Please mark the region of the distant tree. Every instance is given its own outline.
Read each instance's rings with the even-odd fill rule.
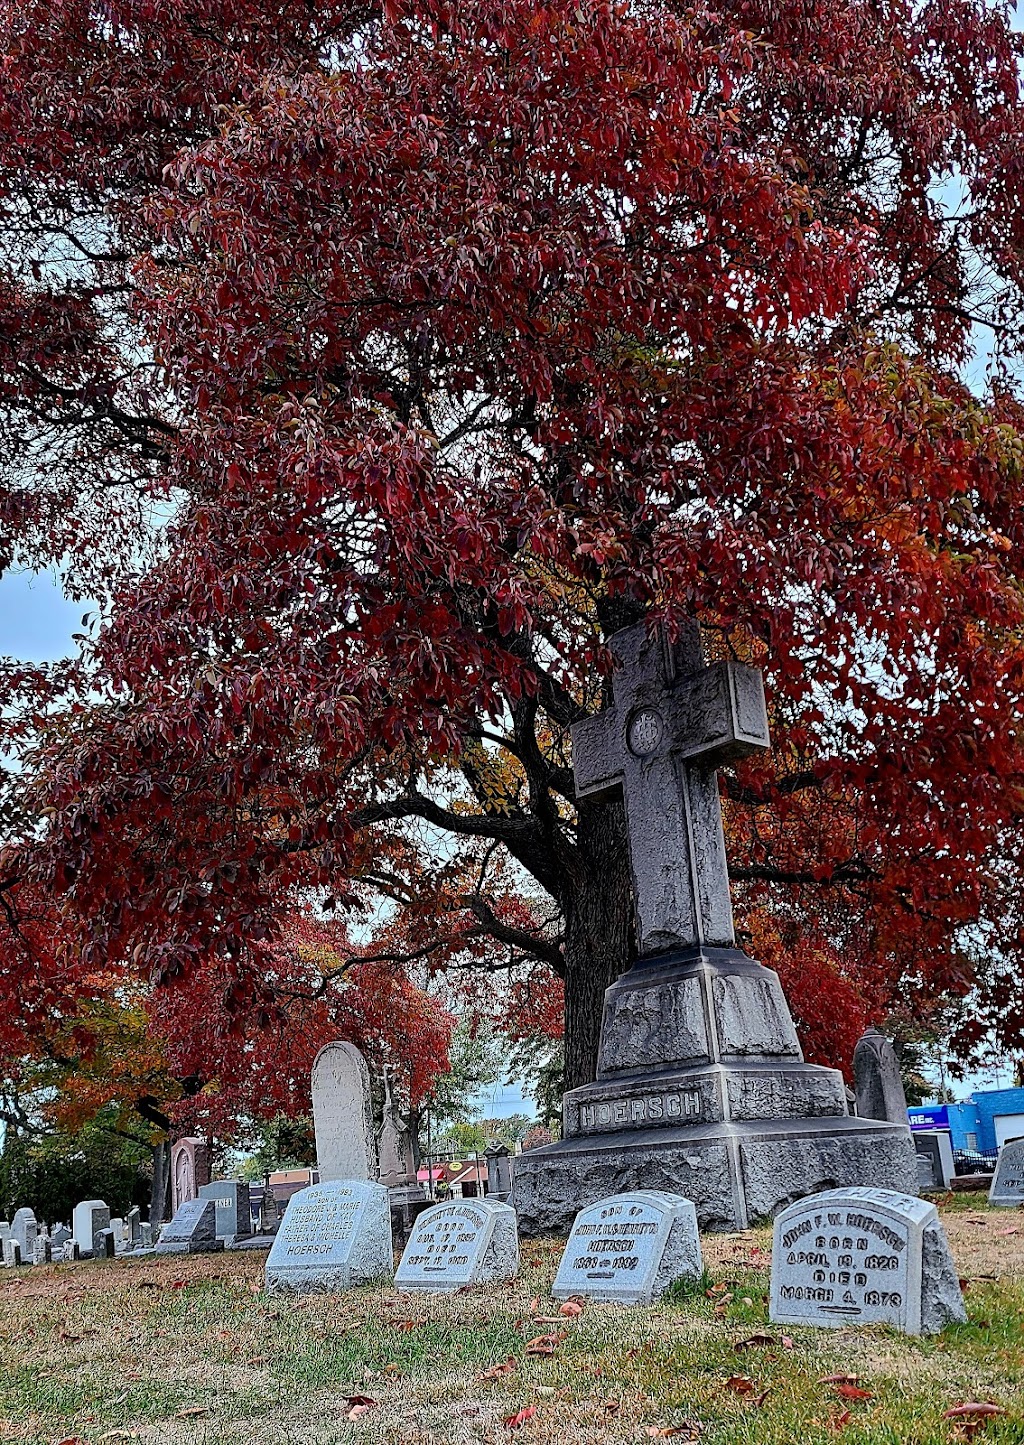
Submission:
[[[608,637],[627,621],[700,618],[709,649],[765,668],[775,748],[724,778],[740,928],[776,944],[765,960],[822,978],[838,1022],[830,1048],[847,1048],[852,1016],[883,1013],[908,990],[976,999],[954,1043],[963,1055],[992,1030],[1011,1057],[1024,1048],[1024,586],[1024,457],[1017,365],[1024,331],[1024,45],[1001,2],[765,0],[628,5],[599,0],[407,0],[390,6],[269,0],[7,0],[0,13],[0,563],[61,567],[69,595],[97,599],[75,660],[51,669],[12,662],[2,670],[4,750],[14,752],[11,844],[0,858],[0,897],[16,930],[40,897],[82,924],[82,970],[108,969],[202,1006],[208,1025],[184,1075],[207,1073],[221,1037],[288,1014],[294,980],[275,952],[282,927],[305,899],[388,924],[375,957],[384,965],[506,970],[537,960],[564,984],[567,1085],[593,1077],[603,993],[636,955],[623,802],[574,796],[569,729],[607,699]],[[979,332],[992,343],[995,369],[983,402],[960,377]],[[12,999],[31,994],[39,961],[21,956],[7,971]],[[238,1079],[252,1054],[223,1043]],[[817,1029],[811,988],[797,1012]]]
[[[541,1125],[533,1127],[526,1135],[521,1143],[524,1151],[550,1144],[557,1136],[550,1128]]]
[[[148,1208],[150,1197],[150,1151],[145,1137],[132,1138],[119,1129],[116,1110],[101,1110],[89,1123],[71,1133],[65,1130],[19,1132],[8,1126],[0,1154],[0,1216],[9,1219],[16,1208],[31,1207],[39,1220],[52,1224],[70,1222],[75,1205],[87,1198],[102,1198],[111,1208],[113,1214],[123,1216],[132,1205]]]

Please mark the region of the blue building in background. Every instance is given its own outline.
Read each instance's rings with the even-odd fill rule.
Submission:
[[[967,1151],[993,1155],[1006,1140],[1024,1135],[1024,1086],[1010,1089],[979,1091],[963,1102],[943,1105],[930,1105],[907,1108],[912,1129],[949,1129],[953,1151]]]

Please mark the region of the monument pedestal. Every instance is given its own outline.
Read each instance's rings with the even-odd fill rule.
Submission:
[[[567,1231],[578,1210],[608,1195],[641,1188],[679,1193],[694,1202],[702,1229],[729,1230],[771,1217],[798,1198],[826,1189],[858,1184],[917,1194],[916,1158],[908,1126],[849,1117],[841,1072],[805,1063],[778,977],[734,948],[703,947],[667,953],[640,962],[606,991],[597,1081],[564,1096],[562,1142],[526,1152],[515,1161],[512,1197],[524,1235]]]

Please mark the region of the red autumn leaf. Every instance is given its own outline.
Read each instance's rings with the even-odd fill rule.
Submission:
[[[844,1382],[834,1386],[835,1392],[847,1399],[856,1400],[868,1400],[873,1398],[872,1392],[863,1389],[854,1384]]]
[[[504,1419],[503,1424],[509,1431],[518,1429],[537,1414],[537,1406],[529,1405],[524,1407],[517,1412]]]
[[[559,1314],[568,1317],[578,1317],[583,1311],[584,1305],[579,1301],[573,1299],[569,1299],[560,1307]]]
[[[516,1363],[513,1357],[509,1357],[506,1361],[492,1365],[486,1368],[477,1376],[477,1380],[493,1380],[511,1372],[516,1368]]]
[[[753,1393],[755,1386],[754,1382],[750,1377],[739,1375],[734,1375],[729,1377],[725,1384],[727,1388],[738,1394],[745,1395]]]
[[[982,1420],[1007,1414],[1006,1409],[992,1402],[965,1402],[954,1406],[943,1413],[943,1419],[962,1420],[977,1419]]]
[[[741,1352],[751,1348],[767,1347],[777,1343],[776,1336],[763,1332],[758,1332],[734,1343],[734,1350]]]

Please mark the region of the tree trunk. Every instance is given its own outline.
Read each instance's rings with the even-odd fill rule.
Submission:
[[[150,1222],[155,1225],[163,1223],[170,1218],[170,1139],[155,1144],[152,1148],[153,1162],[153,1178],[150,1211]]]
[[[565,917],[565,1087],[568,1091],[595,1079],[604,991],[630,966],[635,955],[634,905],[624,805],[620,797],[607,800],[585,799],[579,800],[577,842],[579,866],[567,884],[563,905]]]

